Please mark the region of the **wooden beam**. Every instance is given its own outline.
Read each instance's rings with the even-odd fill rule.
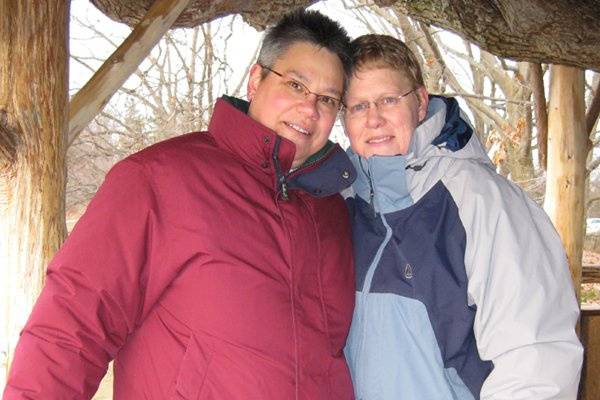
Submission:
[[[600,398],[600,381],[597,376],[600,376],[600,308],[596,307],[583,308],[581,314],[581,337],[585,352],[584,362],[581,380],[582,384],[580,386],[581,392],[578,398],[581,400],[596,400]]]
[[[568,257],[571,273],[578,300],[581,291],[584,226],[583,222],[587,148],[587,138],[585,126],[584,71],[577,68],[558,65],[552,65],[550,69],[550,94],[549,100],[547,181],[544,207],[560,235]]]
[[[185,8],[189,5],[191,0],[156,0],[144,18],[135,28],[123,43],[104,63],[84,87],[80,89],[70,102],[69,124],[68,145],[72,143],[81,130],[85,128],[141,63],[172,25]]]
[[[582,264],[582,283],[586,284],[587,283],[600,283],[600,265]]]

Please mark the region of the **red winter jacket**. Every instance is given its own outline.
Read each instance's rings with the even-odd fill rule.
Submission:
[[[91,399],[111,359],[115,359],[114,399],[271,400],[341,400],[353,398],[350,379],[342,351],[351,319],[354,297],[354,282],[349,225],[346,208],[337,192],[350,184],[355,174],[340,148],[335,145],[311,165],[278,180],[278,171],[289,171],[295,147],[226,102],[219,99],[207,134],[193,133],[156,144],[115,165],[86,212],[49,267],[46,284],[19,341],[3,399]],[[288,199],[282,199],[282,184],[287,185]]]

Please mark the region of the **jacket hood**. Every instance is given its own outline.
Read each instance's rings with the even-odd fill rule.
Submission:
[[[373,156],[367,159],[357,155],[349,148],[347,152],[357,172],[358,176],[353,186],[354,192],[365,201],[371,204],[376,212],[387,213],[408,207],[413,203],[410,190],[422,174],[422,170],[430,159],[436,158],[472,159],[492,165],[484,149],[468,121],[467,117],[460,108],[456,99],[439,96],[430,96],[427,115],[424,120],[416,129],[413,135],[406,155],[390,156]],[[435,171],[435,175],[443,176],[444,171]],[[427,178],[434,178],[428,174]]]
[[[427,114],[424,120],[416,129],[411,139],[408,152],[406,156],[409,166],[418,165],[430,157],[449,157],[467,159],[474,159],[491,164],[486,152],[468,121],[468,117],[460,108],[456,99],[440,96],[430,96]]]

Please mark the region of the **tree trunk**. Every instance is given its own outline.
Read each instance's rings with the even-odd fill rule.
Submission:
[[[505,92],[508,99],[519,101],[519,103],[509,102],[506,106],[509,132],[506,136],[507,146],[507,163],[513,181],[520,184],[525,184],[534,177],[534,170],[531,149],[531,144],[532,132],[529,115],[531,109],[529,105],[525,104],[531,97],[531,89],[527,84],[527,77],[528,73],[526,63],[518,63],[518,72],[508,85],[505,85]]]
[[[68,105],[68,46],[69,0],[39,2],[16,0],[0,0],[0,99],[0,260],[2,260],[0,298],[1,303],[0,317],[6,324],[0,337],[7,341],[0,343],[3,359],[0,368],[0,387],[2,387],[17,337],[43,284],[45,267],[63,241],[65,234],[64,210],[65,198],[65,145]]]
[[[472,63],[470,66],[471,73],[473,77],[473,91],[475,95],[485,96],[485,75],[479,67]],[[478,112],[473,112],[474,126],[476,134],[478,135],[482,143],[486,143],[487,139],[487,134],[484,120]],[[465,46],[467,53],[471,59],[476,60],[472,50],[472,44],[466,40],[463,40],[463,45]]]
[[[546,170],[547,166],[547,145],[548,123],[548,119],[543,77],[544,73],[540,63],[531,63],[530,66],[531,73],[529,81],[533,92],[533,100],[534,104],[537,133],[538,153],[538,161],[541,169]]]
[[[558,65],[552,65],[551,70],[550,92],[549,99],[547,179],[544,207],[558,231],[565,247],[577,297],[580,298],[582,249],[584,232],[583,218],[584,212],[584,188],[586,172],[587,138],[585,127],[584,71],[577,68]]]
[[[600,31],[597,27],[597,22],[600,18],[600,10],[598,0],[577,1],[569,0],[531,0],[527,1],[517,0],[488,1],[470,0],[452,1],[412,0],[374,0],[375,5],[386,6],[392,4],[396,11],[425,23],[452,31],[498,57],[524,61],[571,65],[598,70],[600,66]],[[94,0],[103,4],[107,0]],[[121,4],[127,0],[120,0]]]

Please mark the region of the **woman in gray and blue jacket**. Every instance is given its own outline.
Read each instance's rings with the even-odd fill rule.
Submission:
[[[574,329],[579,314],[565,256],[559,237],[545,214],[523,191],[497,173],[454,99],[428,95],[415,57],[403,43],[389,36],[367,35],[354,40],[355,67],[346,96],[343,120],[352,148],[349,152],[359,175],[349,202],[352,216],[357,276],[354,318],[345,350],[354,382],[357,400],[528,399],[576,399],[583,351]]]

